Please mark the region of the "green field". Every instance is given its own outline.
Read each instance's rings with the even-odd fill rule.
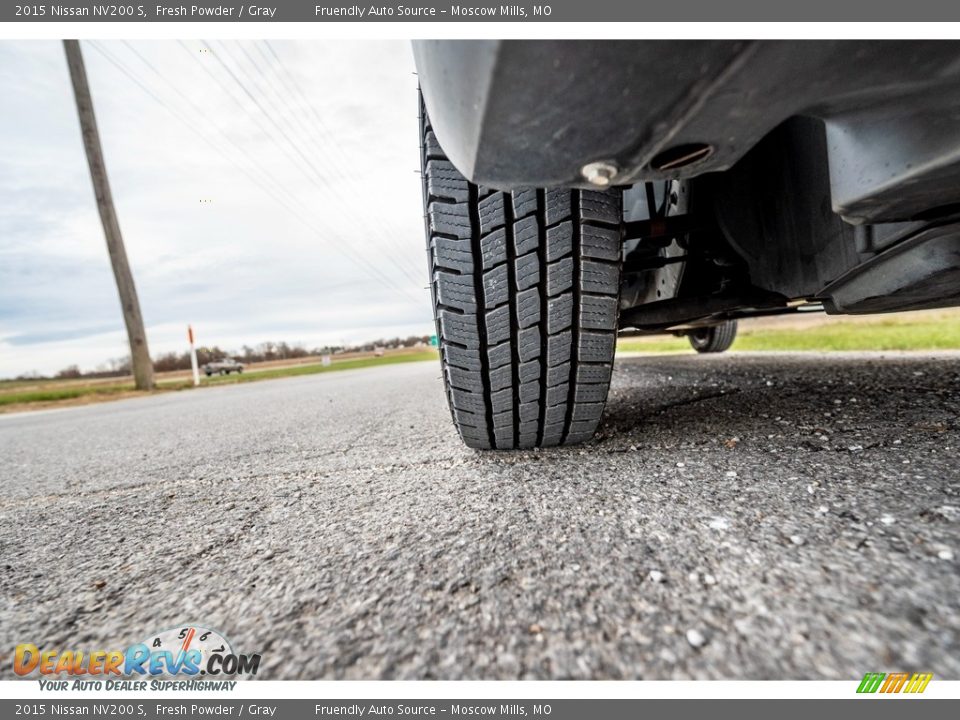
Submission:
[[[878,351],[943,350],[960,349],[960,317],[952,314],[936,319],[913,319],[900,316],[886,320],[872,320],[868,322],[840,321],[803,328],[798,327],[778,328],[751,328],[748,323],[742,323],[731,351]],[[666,352],[693,351],[686,338],[653,336],[620,339],[618,351]]]
[[[22,391],[10,390],[0,384],[0,406],[18,404],[52,402],[74,399],[89,396],[96,396],[101,395],[105,397],[126,392],[133,392],[133,383],[99,386],[60,387],[48,389],[34,389]]]
[[[5,406],[56,402],[81,399],[94,400],[106,399],[135,392],[133,383],[129,381],[110,383],[85,381],[81,379],[74,381],[0,381],[0,407]],[[437,359],[436,351],[424,351],[335,361],[328,366],[317,363],[250,371],[245,373],[205,378],[201,379],[201,386],[230,384],[378,366]],[[172,380],[159,379],[156,392],[161,392],[193,389],[192,381],[180,379]],[[53,387],[43,388],[44,383]]]
[[[849,319],[799,318],[780,325],[762,321],[741,322],[740,331],[731,351],[903,351],[960,350],[960,312],[954,310]],[[135,392],[131,381],[78,380],[20,380],[0,381],[0,412],[29,407],[95,402],[140,394]],[[200,387],[247,382],[437,359],[435,349],[370,357],[336,360],[326,368],[319,362],[281,367],[253,368],[242,374],[204,378]],[[618,350],[657,353],[693,352],[686,338],[669,336],[625,337],[618,342]],[[160,378],[155,393],[193,389],[192,382],[181,374],[172,378]]]
[[[237,375],[216,376],[202,380],[202,384],[222,384],[246,382],[284,377],[316,374],[325,372],[373,367],[386,365],[438,359],[437,352],[432,350],[419,352],[335,361],[327,367],[320,364],[311,364],[250,372]]]

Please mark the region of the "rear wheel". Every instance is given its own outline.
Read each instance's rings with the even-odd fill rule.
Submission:
[[[688,336],[691,346],[699,353],[719,353],[728,350],[734,342],[737,332],[737,320],[729,320],[713,326],[695,329]]]
[[[453,420],[465,444],[476,449],[513,449],[574,444],[590,439],[598,426],[609,387],[616,341],[621,255],[621,197],[619,191],[542,190],[494,191],[468,182],[447,160],[422,110],[423,175],[429,261],[443,375]]]

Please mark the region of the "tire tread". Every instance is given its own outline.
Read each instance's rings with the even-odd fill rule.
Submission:
[[[544,447],[589,441],[600,421],[609,386],[615,349],[620,275],[620,191],[541,190],[495,191],[467,182],[446,158],[424,115],[422,150],[428,250],[443,372],[452,416],[464,443],[475,449]]]

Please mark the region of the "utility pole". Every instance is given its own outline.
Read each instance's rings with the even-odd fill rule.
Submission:
[[[132,369],[136,388],[140,390],[151,390],[154,385],[154,374],[148,348],[146,335],[132,274],[130,270],[110,189],[85,68],[78,40],[63,40],[81,127],[83,141],[108,250],[117,286],[130,345]]]

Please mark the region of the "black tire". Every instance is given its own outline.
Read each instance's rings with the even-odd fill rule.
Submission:
[[[688,338],[692,347],[699,353],[719,353],[728,350],[734,342],[737,332],[737,320],[728,320],[716,325],[704,328],[700,328],[689,333]]]
[[[615,351],[621,259],[621,198],[620,191],[522,190],[511,193],[492,191],[469,182],[446,160],[422,108],[423,174],[429,264],[443,374],[452,417],[463,441],[473,449],[507,449],[571,445],[591,439],[598,426],[608,392]]]

